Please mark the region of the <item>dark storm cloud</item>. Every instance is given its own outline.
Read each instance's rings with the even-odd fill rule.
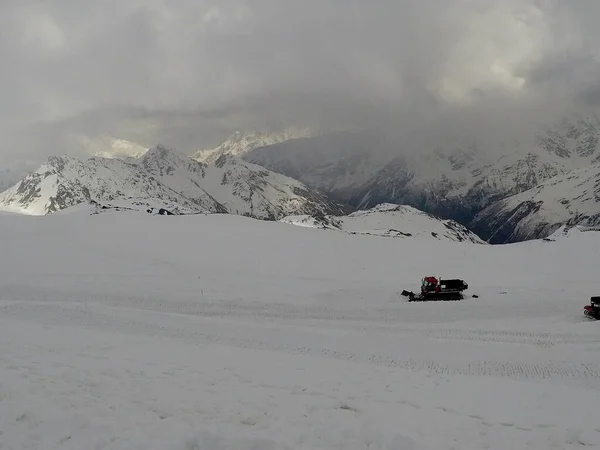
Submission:
[[[558,108],[597,105],[600,36],[595,19],[600,13],[597,1],[521,0],[308,0],[104,0],[90,3],[77,0],[18,1],[6,0],[0,3],[0,57],[3,63],[0,75],[0,154],[5,160],[84,151],[84,143],[101,135],[129,139],[148,146],[160,141],[188,151],[215,143],[237,129],[266,129],[296,125],[327,129],[377,126],[410,128],[452,117],[448,125],[492,118],[507,127],[524,125],[518,112],[560,112]]]

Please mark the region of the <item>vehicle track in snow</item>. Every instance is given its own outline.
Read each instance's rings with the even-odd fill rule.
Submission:
[[[304,326],[329,327],[331,323],[350,329],[368,333],[401,334],[409,333],[423,335],[431,339],[443,340],[474,341],[514,344],[527,344],[548,349],[558,344],[600,344],[600,334],[583,335],[572,333],[542,333],[517,331],[447,328],[439,328],[431,329],[431,323],[424,327],[418,327],[402,324],[406,319],[407,310],[403,309],[383,306],[378,307],[344,308],[316,305],[308,305],[301,308],[290,304],[274,303],[257,303],[237,301],[209,302],[174,302],[137,298],[130,298],[121,303],[111,301],[102,303],[114,306],[128,306],[147,311],[178,313],[208,318],[253,319],[270,319],[294,321]]]
[[[389,352],[357,351],[343,346],[338,341],[320,342],[320,338],[305,330],[268,329],[261,327],[250,327],[248,323],[230,324],[212,324],[196,323],[172,316],[156,314],[149,320],[138,319],[132,310],[122,316],[97,311],[81,306],[73,308],[53,304],[13,303],[0,308],[0,317],[12,317],[39,322],[45,324],[78,326],[101,330],[155,337],[163,337],[179,340],[198,345],[224,345],[243,349],[276,351],[296,355],[319,357],[419,371],[427,371],[435,374],[510,378],[520,380],[547,380],[566,379],[591,381],[600,388],[600,366],[590,362],[529,362],[489,360],[459,361],[441,361],[434,358],[417,358],[394,355]]]
[[[452,329],[444,329],[440,328],[432,329],[398,326],[400,327],[380,326],[374,326],[372,327],[362,327],[361,330],[366,333],[375,332],[385,334],[403,334],[407,333],[416,334],[421,334],[431,339],[442,340],[473,341],[513,344],[528,344],[538,346],[544,348],[549,348],[559,344],[600,344],[600,336],[592,335],[580,335],[569,333],[541,333],[494,330],[464,329],[460,328]]]
[[[456,305],[447,308],[451,316],[445,315],[439,319],[439,323],[423,323],[423,315],[417,314],[408,316],[416,311],[405,308],[403,304],[370,306],[314,305],[299,306],[287,303],[257,302],[238,300],[208,301],[191,301],[187,300],[173,301],[145,297],[127,296],[117,300],[112,296],[92,296],[89,303],[121,308],[131,308],[151,312],[174,313],[207,318],[219,318],[239,320],[246,323],[255,323],[259,321],[286,321],[306,327],[323,328],[336,327],[369,334],[374,333],[390,335],[409,334],[418,334],[430,339],[453,341],[490,342],[506,344],[519,344],[531,345],[541,348],[548,348],[562,344],[600,344],[600,335],[596,334],[555,333],[453,328],[443,328],[445,324],[451,323],[465,311],[456,312]],[[87,300],[69,300],[76,305],[87,304]],[[54,300],[48,299],[44,303],[53,304]],[[422,326],[415,326],[420,321]]]

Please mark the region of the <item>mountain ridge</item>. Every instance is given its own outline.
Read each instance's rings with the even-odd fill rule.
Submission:
[[[201,163],[174,149],[159,144],[137,158],[106,158],[93,156],[83,161],[67,156],[52,156],[35,171],[13,186],[0,194],[0,210],[40,215],[52,213],[80,203],[92,201],[107,202],[119,200],[134,200],[154,205],[161,201],[179,205],[184,209],[197,212],[230,213],[250,216],[261,219],[274,220],[293,213],[342,213],[348,210],[345,206],[330,200],[323,194],[295,180],[233,157],[224,156],[212,164]]]
[[[247,153],[257,148],[305,137],[311,137],[313,134],[310,130],[297,128],[288,128],[279,132],[257,132],[247,133],[239,131],[236,132],[223,141],[217,146],[213,148],[200,149],[191,155],[190,157],[200,162],[209,164],[215,162],[221,155],[228,155],[236,157],[241,157]]]

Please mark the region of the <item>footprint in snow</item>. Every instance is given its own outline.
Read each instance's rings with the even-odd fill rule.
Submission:
[[[357,409],[346,404],[342,404],[339,408],[339,409],[353,412],[357,413],[358,411]]]
[[[388,444],[386,447],[386,450],[419,450],[419,447],[416,442],[412,438],[405,436],[400,435],[396,435]]]

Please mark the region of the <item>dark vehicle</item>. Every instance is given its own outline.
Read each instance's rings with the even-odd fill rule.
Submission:
[[[449,301],[462,300],[464,297],[462,293],[464,290],[468,289],[468,285],[464,280],[458,279],[441,279],[431,276],[427,276],[422,279],[421,292],[418,296],[412,292],[407,291],[403,291],[401,295],[409,297],[409,301]]]
[[[455,300],[462,300],[464,297],[462,292],[470,287],[464,280],[452,278],[454,279],[443,279],[429,276],[431,277],[426,277],[421,280],[421,293],[418,295],[413,292],[406,291],[402,291],[402,295],[408,298],[408,302],[448,301]]]
[[[595,296],[590,298],[590,304],[584,307],[584,315],[592,319],[600,320],[600,296]]]

